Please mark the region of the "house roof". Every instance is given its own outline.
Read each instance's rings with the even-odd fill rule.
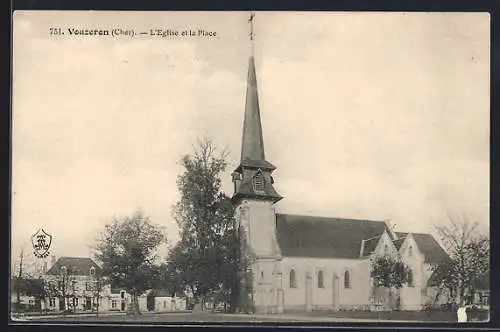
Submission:
[[[280,249],[283,256],[298,257],[339,258],[354,259],[359,258],[361,245],[362,240],[373,238],[381,235],[386,229],[386,224],[382,221],[377,221],[350,219],[320,217],[299,215],[277,214],[277,238]],[[368,246],[371,246],[371,242],[368,242]]]
[[[61,273],[61,269],[64,265],[74,275],[90,275],[90,270],[92,266],[96,269],[96,273],[100,273],[101,269],[91,258],[79,257],[60,257],[54,264],[47,272],[48,275],[57,275]]]
[[[165,289],[153,289],[149,294],[150,296],[159,297],[172,297],[172,293],[169,291]]]

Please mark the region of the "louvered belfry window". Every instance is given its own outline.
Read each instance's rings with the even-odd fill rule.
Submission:
[[[260,171],[255,175],[254,180],[254,190],[258,192],[264,192],[264,178],[263,174]]]

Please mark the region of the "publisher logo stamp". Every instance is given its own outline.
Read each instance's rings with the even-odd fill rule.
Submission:
[[[44,258],[48,256],[49,255],[49,251],[48,251],[51,245],[52,241],[52,236],[46,232],[42,229],[40,229],[33,235],[32,235],[31,239],[34,250],[33,254],[38,258]]]

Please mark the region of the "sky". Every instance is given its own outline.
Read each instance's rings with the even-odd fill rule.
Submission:
[[[277,204],[277,212],[390,221],[398,231],[431,232],[446,221],[447,215],[468,217],[489,231],[489,179],[490,21],[487,13],[393,13],[257,12],[254,47],[266,157],[278,169],[274,172],[275,188],[285,198]],[[224,192],[232,194],[231,172],[239,163],[248,59],[251,52],[247,12],[17,12],[13,21],[12,254],[16,258],[20,250],[31,251],[31,237],[40,227],[53,236],[51,255],[89,257],[94,241],[109,220],[141,210],[165,230],[170,243],[175,243],[178,233],[171,206],[179,199],[175,179],[181,174],[180,157],[192,152],[192,145],[201,137],[210,137],[220,149],[227,148],[229,166],[224,178]],[[137,33],[161,28],[180,31],[201,29],[217,33],[215,37],[150,36]],[[135,36],[70,36],[68,28],[134,30]],[[61,28],[65,35],[50,35],[50,28]]]

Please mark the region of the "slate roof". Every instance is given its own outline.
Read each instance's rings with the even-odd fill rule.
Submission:
[[[238,199],[247,197],[267,199],[271,198],[275,202],[280,201],[283,197],[277,193],[272,184],[268,181],[264,181],[264,193],[260,194],[255,191],[252,181],[252,177],[242,182],[237,192],[233,197],[233,201]]]
[[[448,261],[449,257],[442,247],[431,234],[421,233],[411,233],[420,251],[424,254],[425,258],[425,263],[442,263]],[[405,237],[409,234],[405,232],[396,232],[397,235],[400,239]]]
[[[70,272],[71,270],[73,275],[90,275],[90,268],[93,267],[96,269],[96,274],[100,272],[101,268],[90,258],[78,257],[60,257],[54,264],[47,272],[47,274],[52,275],[57,275],[61,273],[62,266],[65,266]]]
[[[398,250],[400,249],[405,239],[406,238],[399,238],[395,240],[393,240],[393,243],[397,249]]]
[[[246,158],[242,160],[240,166],[235,170],[240,171],[242,167],[243,166],[244,166],[252,168],[260,168],[264,170],[275,170],[276,168],[274,165],[269,162],[265,160],[252,160],[248,158]]]
[[[320,217],[299,215],[277,214],[277,238],[280,249],[283,256],[296,257],[339,258],[355,259],[360,257],[361,241],[379,236],[386,230],[386,224],[382,221],[377,221],[350,219]],[[369,241],[368,246],[371,245]]]
[[[442,263],[450,260],[448,255],[441,246],[431,234],[417,233],[412,233],[412,234],[419,249],[425,256],[424,263]]]
[[[361,244],[364,239],[362,258],[368,255],[375,249],[382,234],[387,228],[387,224],[383,221],[321,217],[313,216],[282,214],[276,214],[276,233],[279,247],[283,256],[296,257],[335,258],[355,259],[360,257]],[[413,233],[412,234],[419,248],[425,254],[425,263],[440,263],[448,261],[449,257],[431,234]],[[399,250],[408,233],[397,232],[398,239],[392,241]]]
[[[364,257],[370,255],[376,248],[376,247],[380,240],[381,236],[382,235],[378,236],[365,240],[363,246],[363,251],[362,256]]]

